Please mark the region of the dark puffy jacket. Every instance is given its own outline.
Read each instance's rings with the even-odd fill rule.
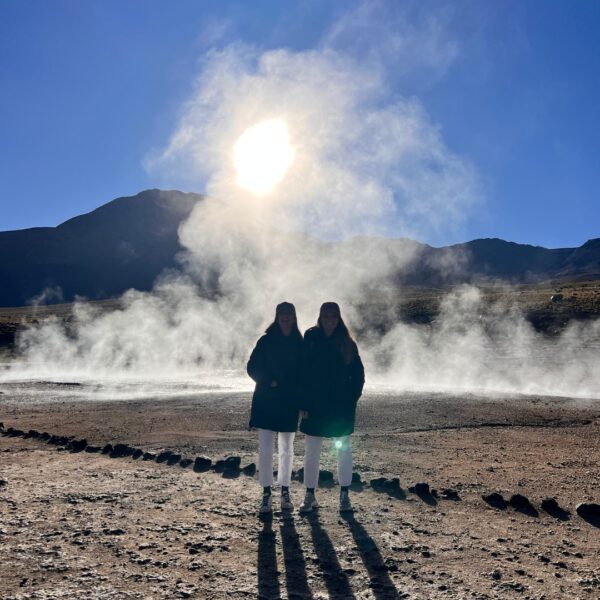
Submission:
[[[247,363],[247,372],[256,383],[252,404],[249,426],[281,432],[296,432],[298,422],[302,348],[302,339],[296,335],[283,336],[278,328],[260,337]],[[277,387],[270,387],[273,380],[277,381]]]
[[[354,429],[356,405],[364,385],[364,368],[355,344],[352,358],[347,365],[339,350],[333,344],[331,338],[326,337],[320,328],[314,327],[305,332],[303,359],[303,397],[302,408],[308,411],[309,417],[301,421],[300,430],[307,435],[326,437],[339,437],[353,433]]]

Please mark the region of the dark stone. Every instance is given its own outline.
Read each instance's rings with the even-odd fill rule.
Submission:
[[[4,430],[4,423],[2,422],[0,422],[0,431]]]
[[[184,458],[180,460],[179,465],[179,466],[183,468],[187,468],[189,466],[194,462],[193,459],[188,458]]]
[[[559,505],[555,498],[550,497],[543,500],[541,504],[541,508],[550,515],[560,520],[565,521],[570,519],[570,513],[561,507]]]
[[[47,432],[43,432],[39,437],[38,439],[42,441],[46,441],[50,439],[51,435]]]
[[[376,491],[384,491],[385,487],[385,484],[387,480],[385,477],[378,477],[380,478],[375,478],[370,480],[369,483],[372,488]]]
[[[252,477],[256,474],[257,469],[255,463],[250,463],[243,468],[242,471],[245,475]]]
[[[0,479],[0,488],[5,487],[7,485],[7,481],[2,479]]]
[[[501,494],[495,492],[490,494],[482,496],[483,500],[489,505],[493,507],[498,509],[503,510],[508,506],[508,502],[505,500]]]
[[[156,459],[156,454],[154,453],[148,452],[144,452],[142,459],[145,461],[154,460]]]
[[[220,459],[216,461],[215,462],[213,466],[213,470],[218,473],[222,473],[225,469],[225,461],[221,459]]]
[[[353,472],[352,475],[352,484],[358,484],[362,483],[361,477],[359,473],[355,472]]]
[[[113,451],[113,447],[111,444],[107,444],[103,447],[102,452],[102,454],[107,455],[105,454],[109,454]]]
[[[172,454],[167,458],[167,462],[166,460],[168,466],[173,466],[179,463],[181,459],[182,458],[180,454]]]
[[[136,460],[143,456],[144,453],[143,450],[139,449],[135,449],[132,455],[132,459]]]
[[[123,535],[127,532],[119,528],[114,528],[116,529],[105,529],[104,528],[103,533],[107,535]]]
[[[169,449],[158,454],[156,461],[158,463],[162,463],[166,462],[173,453]]]
[[[304,468],[302,467],[296,472],[296,475],[295,479],[300,482],[303,482],[304,480]]]
[[[210,458],[203,456],[199,456],[195,459],[193,468],[194,472],[206,472],[211,468],[212,462]]]
[[[40,434],[38,431],[34,430],[29,430],[25,435],[24,437],[28,439],[28,438],[32,438],[34,439],[39,438]]]
[[[527,497],[521,494],[513,494],[509,500],[509,504],[517,511],[530,516],[539,516],[538,512],[533,506]]]
[[[89,445],[87,447],[86,445],[85,451],[89,453],[99,453],[101,450],[101,448],[97,446],[93,446]]]
[[[436,491],[429,488],[429,484],[421,482],[416,484],[409,488],[409,492],[413,493],[419,496],[419,498],[429,505],[433,506],[437,505],[437,500],[436,500],[433,492]]]
[[[441,494],[441,498],[444,499],[448,500],[459,501],[460,497],[457,491],[449,488],[447,489],[442,490]]]
[[[239,469],[240,467],[241,461],[241,457],[237,456],[230,456],[225,459],[225,469],[228,470],[232,470]]]
[[[429,487],[429,484],[420,482],[422,483],[418,483],[411,487],[409,489],[410,492],[419,495],[419,496],[424,495],[431,495],[431,491]]]
[[[11,437],[21,437],[25,435],[25,432],[21,430],[17,429],[9,428],[8,433],[10,438]]]
[[[334,476],[332,471],[326,470],[319,470],[319,485],[325,487],[334,486]]]
[[[86,439],[82,439],[80,440],[75,440],[70,443],[70,448],[71,452],[76,453],[83,451],[86,447],[87,445],[87,441]]]
[[[134,449],[128,445],[119,443],[115,445],[110,455],[111,458],[122,458],[132,456]]]
[[[587,522],[595,526],[596,527],[600,527],[600,505],[595,503],[581,503],[576,506],[576,511],[579,516]]]

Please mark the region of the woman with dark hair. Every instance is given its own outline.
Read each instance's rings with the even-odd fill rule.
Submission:
[[[335,438],[334,446],[337,452],[338,464],[338,477],[341,488],[340,497],[340,512],[352,511],[348,490],[352,480],[352,455],[350,437],[354,430],[356,405],[364,385],[364,370],[357,346],[343,320],[337,302],[326,302],[321,307],[317,326],[306,331],[304,339],[303,366],[303,418],[299,429],[306,434],[304,468],[305,498],[300,508],[301,512],[309,512],[318,507],[314,490],[318,483],[321,447],[324,438]]]
[[[265,333],[258,341],[247,364],[247,372],[256,383],[252,401],[251,413],[249,426],[259,429],[259,481],[263,489],[263,495],[259,511],[263,513],[272,511],[271,490],[273,483],[273,464],[274,440],[277,432],[279,453],[278,474],[278,482],[281,487],[281,510],[289,510],[293,508],[289,493],[289,487],[291,480],[293,457],[293,444],[298,422],[302,348],[302,336],[297,325],[295,307],[292,303],[284,302],[276,307],[275,321],[267,328]]]

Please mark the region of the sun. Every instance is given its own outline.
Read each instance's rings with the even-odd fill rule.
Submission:
[[[277,184],[281,182],[294,160],[295,154],[294,148],[290,144],[287,125],[283,119],[270,119],[261,122],[245,130],[233,145],[233,161],[237,176],[237,183],[245,189],[257,195],[265,195],[272,191]]]

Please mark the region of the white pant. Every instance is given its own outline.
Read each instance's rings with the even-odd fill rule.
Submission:
[[[320,461],[320,454],[322,445],[324,438],[315,436],[305,435],[305,442],[304,473],[304,483],[307,488],[315,488],[318,484]],[[338,479],[341,486],[350,486],[352,479],[352,452],[350,438],[348,435],[331,440],[337,453],[338,469]]]
[[[291,482],[292,468],[294,455],[293,448],[295,432],[276,432],[264,429],[258,429],[259,439],[259,484],[264,487],[273,485],[273,464],[274,444],[275,436],[278,435],[278,484],[282,486],[289,486]]]

